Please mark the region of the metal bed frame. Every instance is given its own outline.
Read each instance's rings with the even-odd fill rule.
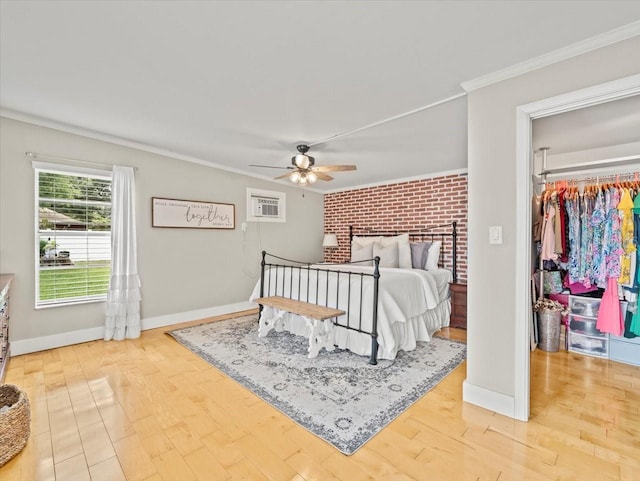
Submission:
[[[297,300],[298,301],[338,308],[339,291],[341,278],[348,283],[347,296],[347,311],[345,315],[333,320],[335,326],[369,335],[371,339],[371,352],[369,363],[373,365],[377,364],[378,341],[377,336],[379,277],[379,257],[363,261],[334,264],[347,266],[373,262],[373,273],[352,272],[347,270],[336,270],[319,267],[312,267],[313,263],[291,260],[262,251],[260,282],[260,298],[266,295],[274,295]],[[429,227],[421,230],[408,232],[394,231],[377,232],[369,230],[357,232],[350,225],[349,230],[350,247],[353,236],[393,236],[408,233],[411,241],[420,241],[442,239],[442,245],[438,266],[444,266],[445,238],[452,237],[452,270],[453,282],[457,281],[457,221],[452,223]],[[352,290],[359,290],[359,299],[361,299],[366,278],[373,278],[373,298],[371,331],[362,328],[362,303],[352,306]],[[351,325],[351,313],[354,309],[359,310],[358,325]],[[335,296],[330,296],[329,287],[331,276],[335,276]],[[326,283],[324,299],[318,298],[320,282]],[[298,282],[297,289],[294,289],[293,272],[297,273]],[[309,286],[315,279],[315,293]],[[329,298],[335,299],[335,305],[330,305]],[[260,316],[264,307],[260,304]]]

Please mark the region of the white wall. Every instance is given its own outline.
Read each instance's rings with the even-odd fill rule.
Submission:
[[[468,357],[464,399],[507,414],[512,407],[515,389],[515,324],[515,232],[517,223],[530,223],[530,219],[518,218],[515,208],[516,139],[515,132],[517,106],[635,74],[640,73],[640,38],[636,37],[472,92],[468,96],[469,198]],[[500,245],[488,245],[488,228],[493,225],[502,225],[504,243]]]
[[[259,253],[262,249],[279,254],[290,254],[294,259],[322,260],[323,198],[320,194],[146,152],[9,119],[2,117],[0,125],[0,271],[15,273],[12,291],[11,342],[57,335],[102,326],[104,302],[34,310],[34,173],[26,151],[111,164],[136,166],[138,240],[139,244],[139,268],[142,285],[141,315],[144,319],[247,301],[259,273]],[[151,227],[151,196],[236,204],[236,230],[163,229]],[[240,227],[246,216],[246,187],[287,192],[287,223],[249,223],[245,235]]]

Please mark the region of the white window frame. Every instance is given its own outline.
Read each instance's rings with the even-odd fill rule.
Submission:
[[[33,161],[32,166],[34,170],[34,232],[35,286],[35,309],[42,309],[88,303],[102,302],[106,301],[107,293],[97,295],[93,295],[73,297],[48,301],[39,301],[40,289],[40,225],[39,221],[40,215],[39,208],[40,204],[39,187],[39,173],[50,173],[66,175],[74,175],[94,178],[112,181],[112,175],[111,171],[95,169],[43,162]],[[95,231],[97,232],[85,231],[88,236],[108,236],[111,240],[111,230],[107,232]],[[56,236],[61,237],[77,235],[77,231],[56,231]]]

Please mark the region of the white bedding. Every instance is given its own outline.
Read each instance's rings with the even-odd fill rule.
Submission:
[[[398,351],[415,349],[417,341],[429,341],[433,333],[449,324],[450,305],[449,296],[449,283],[452,279],[451,271],[444,269],[427,271],[419,269],[380,268],[378,315],[378,359],[394,359]],[[365,276],[360,290],[360,276],[333,272],[309,272],[279,268],[271,270],[270,290],[266,291],[270,272],[265,273],[265,296],[279,295],[346,310],[347,314],[338,318],[338,323],[370,331],[373,311],[373,279]],[[369,335],[336,327],[335,344],[361,355],[369,355],[371,351],[371,339]],[[299,316],[288,313],[283,316],[284,329],[298,335],[308,336],[308,329],[304,320]],[[311,267],[327,270],[373,273],[373,266],[316,265]],[[277,310],[265,307],[262,314],[268,318],[276,316]],[[260,296],[260,283],[258,282],[250,298],[254,300]],[[361,291],[363,297],[361,317],[358,307]],[[347,305],[349,284],[351,288],[351,304]],[[339,282],[340,292],[336,303],[336,286]],[[318,299],[314,296],[318,285]],[[298,290],[303,294],[298,298]],[[276,273],[278,281],[275,286]]]

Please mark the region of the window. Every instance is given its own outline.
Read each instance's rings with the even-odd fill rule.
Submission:
[[[36,209],[36,307],[42,307],[100,300],[105,300],[109,285],[111,250],[111,175],[89,170],[61,167],[38,167],[34,161],[35,171]]]

